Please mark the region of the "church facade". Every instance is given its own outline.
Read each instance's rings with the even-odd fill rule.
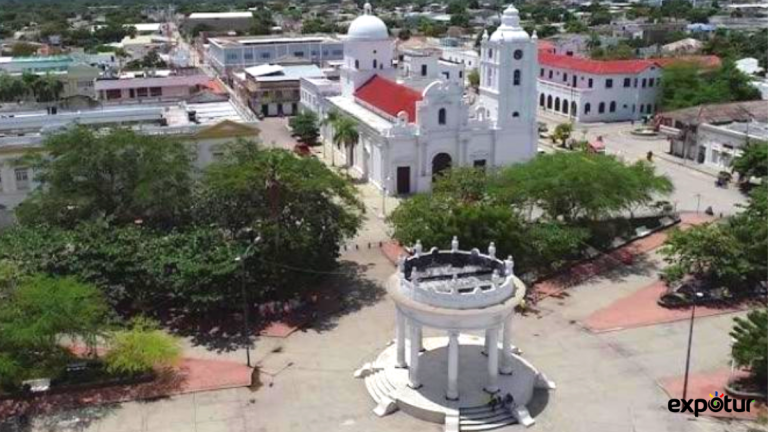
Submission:
[[[430,191],[434,177],[451,166],[471,166],[480,167],[501,166],[525,161],[536,155],[537,137],[536,114],[537,53],[536,36],[530,37],[520,26],[518,11],[510,5],[503,13],[501,26],[491,35],[484,34],[481,48],[479,70],[481,81],[478,99],[471,105],[464,94],[464,87],[454,81],[438,80],[419,91],[397,82],[397,72],[394,62],[394,44],[383,21],[373,15],[370,4],[365,4],[365,14],[353,20],[344,43],[344,60],[336,90],[328,92],[328,80],[303,79],[301,95],[303,108],[314,110],[322,120],[332,111],[354,118],[358,124],[359,140],[355,146],[334,149],[341,161],[360,173],[362,177],[390,194],[406,194]],[[332,143],[334,133],[332,125],[324,125],[320,131],[325,142]]]

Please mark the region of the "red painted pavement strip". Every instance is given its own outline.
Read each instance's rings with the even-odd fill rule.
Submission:
[[[625,297],[618,299],[610,305],[595,312],[583,321],[584,326],[593,332],[601,332],[646,326],[689,319],[691,313],[690,308],[683,308],[669,309],[658,305],[657,300],[667,289],[666,284],[660,280]],[[697,306],[696,311],[696,317],[704,317],[732,313],[748,309],[747,303],[738,306],[717,308],[706,306]]]
[[[730,369],[720,369],[718,370],[689,374],[689,378],[687,396],[688,399],[705,399],[708,401],[711,399],[710,394],[714,395],[716,391],[720,393],[724,393],[726,384],[730,376]],[[723,410],[718,412],[713,412],[709,410],[698,413],[701,415],[724,418],[748,419],[753,420],[757,418],[760,411],[766,411],[766,406],[764,402],[759,401],[750,405],[750,412],[727,412]],[[684,382],[684,376],[675,376],[666,378],[659,380],[659,384],[666,393],[672,398],[681,398]],[[746,372],[736,370],[735,377],[746,376]]]
[[[137,400],[153,399],[175,395],[248,386],[251,382],[252,369],[243,364],[227,361],[185,358],[172,372],[164,373],[153,382],[131,385],[124,385],[41,396],[28,401],[0,400],[0,418],[23,412],[43,413],[89,405],[107,404]]]

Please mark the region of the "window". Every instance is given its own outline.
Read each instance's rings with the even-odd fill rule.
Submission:
[[[17,190],[29,190],[29,176],[27,168],[16,168],[15,171],[16,186]]]
[[[473,161],[473,167],[478,168],[482,168],[483,170],[486,166],[486,160],[484,159],[478,159]]]
[[[609,106],[609,112],[613,113],[614,112],[616,111],[616,102],[614,101],[612,101]]]
[[[269,59],[271,56],[272,55],[268,52],[264,52],[261,54],[261,58],[264,59]]]
[[[603,113],[605,112],[605,104],[604,102],[600,102],[598,108],[598,113],[602,114]]]
[[[577,84],[578,78],[575,74],[572,79],[572,87],[577,87]]]
[[[318,55],[318,51],[316,50],[312,50],[311,52],[311,56],[313,56],[313,57]]]
[[[551,70],[549,70],[548,78],[551,79],[553,78],[553,71]]]
[[[228,53],[226,57],[227,60],[232,61],[236,61],[240,58],[239,57],[237,53]]]
[[[254,56],[252,52],[247,52],[245,53],[244,54],[244,59],[247,60],[253,60]]]
[[[654,85],[654,79],[652,78],[648,80],[648,87],[653,87]]]
[[[624,88],[631,87],[631,78],[624,78],[624,85],[622,86],[626,87]]]
[[[328,50],[323,50],[322,53],[323,56],[328,56],[328,52],[329,54]]]
[[[513,74],[513,85],[518,86],[520,85],[521,79],[521,72],[518,68],[518,70],[515,70]]]
[[[447,118],[446,109],[444,108],[440,108],[438,112],[438,121],[439,125],[445,125],[446,123],[446,116]]]
[[[647,86],[647,81],[644,77],[641,82],[641,87],[644,88]]]
[[[162,95],[162,88],[160,87],[152,87],[148,90],[150,91],[150,96],[155,97],[161,97]]]
[[[540,71],[540,77],[543,77],[545,73],[545,72],[544,68],[541,68]]]
[[[0,176],[0,192],[4,191],[3,190],[2,180],[2,176]]]
[[[606,79],[605,84],[605,88],[613,88],[613,79]]]
[[[137,97],[140,98],[148,97],[148,89],[146,88],[138,88],[137,91]]]
[[[427,76],[427,66],[426,64],[422,64],[421,67],[421,76]]]
[[[493,51],[492,49],[488,49],[488,58],[491,59],[493,58]]]
[[[586,103],[584,108],[584,112],[585,114],[589,114],[591,111],[591,105],[590,103]]]
[[[459,71],[458,74],[459,78],[462,79],[463,77],[463,71]]]
[[[565,73],[563,75],[563,82],[567,82],[568,80],[568,75],[569,74]]]
[[[644,104],[640,104],[640,114],[644,114],[644,110],[645,106]]]
[[[593,80],[594,79],[590,78],[588,80],[588,87],[591,88],[593,87]]]
[[[304,52],[302,51],[295,51],[294,54],[295,57],[299,57],[300,58],[304,57]]]
[[[449,80],[450,78],[450,72],[446,71],[442,72],[443,75],[446,80]]]
[[[359,69],[359,60],[355,60],[355,69]]]
[[[513,55],[514,57],[514,59],[518,60],[522,59],[523,55],[523,51],[518,49],[519,50],[515,50]]]
[[[136,97],[135,94],[135,89],[131,88],[133,89],[129,89],[129,96],[130,98],[134,98]]]
[[[338,56],[343,55],[343,50],[334,50],[332,51],[333,55]]]
[[[373,69],[375,69],[379,66],[378,65],[377,59],[374,59],[373,62]]]
[[[634,80],[634,88],[637,88],[638,86],[638,80],[636,77]]]
[[[513,111],[512,117],[515,118],[519,117],[519,112],[515,111],[514,113]]]
[[[120,99],[122,96],[122,91],[119,89],[108,89],[110,90],[106,90],[106,98],[107,100]]]

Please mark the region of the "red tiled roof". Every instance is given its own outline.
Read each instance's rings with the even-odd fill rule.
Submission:
[[[375,75],[355,91],[355,97],[361,101],[370,105],[395,118],[400,111],[405,111],[408,115],[408,121],[412,123],[416,121],[416,102],[421,101],[423,97],[421,93],[408,87],[401,85],[377,75]]]
[[[541,51],[550,52],[554,52],[555,46],[551,41],[543,40],[539,40],[537,44],[538,49],[541,53]]]
[[[721,59],[715,55],[692,55],[688,56],[682,56],[659,58],[655,58],[651,59],[663,68],[671,65],[687,63],[690,64],[694,64],[700,67],[708,69],[718,69],[722,64]]]
[[[570,56],[553,54],[540,50],[539,53],[539,62],[543,65],[557,68],[573,70],[586,73],[599,74],[637,74],[654,65],[655,61],[645,60],[595,60]]]

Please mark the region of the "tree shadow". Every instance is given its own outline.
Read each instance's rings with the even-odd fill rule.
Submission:
[[[259,314],[259,303],[250,313],[250,343],[272,325],[285,329],[311,329],[317,331],[326,331],[334,328],[339,318],[379,301],[386,292],[384,288],[365,276],[370,266],[342,260],[340,265],[331,275],[311,281],[306,281],[313,286],[294,290],[303,294],[302,299],[303,305],[286,313],[277,313],[266,317]],[[243,333],[243,314],[241,310],[228,309],[200,314],[185,313],[181,310],[167,311],[161,320],[174,334],[190,339],[193,344],[219,353],[234,351],[242,348],[245,344]]]

